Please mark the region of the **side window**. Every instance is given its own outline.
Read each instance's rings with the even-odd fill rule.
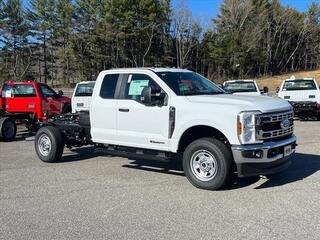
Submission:
[[[115,94],[117,84],[119,76],[119,74],[107,74],[104,78],[102,83],[100,93],[100,97],[104,98],[105,99],[113,99]]]
[[[3,98],[7,98],[12,97],[12,85],[4,85],[4,86],[2,90],[2,96]]]
[[[33,85],[29,84],[15,84],[13,87],[13,93],[14,97],[36,97],[36,93],[34,88]]]
[[[126,99],[130,99],[135,100],[140,102],[142,91],[144,87],[151,87],[153,93],[154,92],[161,92],[161,88],[160,87],[153,79],[146,75],[142,74],[131,74],[133,75],[129,75],[125,92],[124,98]]]
[[[42,95],[42,96],[47,97],[54,97],[58,95],[54,92],[54,90],[49,87],[45,85],[40,85],[40,91]]]

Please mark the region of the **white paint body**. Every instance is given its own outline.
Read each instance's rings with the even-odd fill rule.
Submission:
[[[320,92],[319,87],[317,83],[314,79],[310,78],[300,78],[296,80],[309,80],[313,81],[316,87],[316,89],[314,90],[302,90],[286,91],[284,88],[285,83],[288,81],[294,81],[294,79],[287,79],[282,82],[280,89],[278,93],[278,97],[289,101],[296,102],[307,102],[305,101],[314,102],[318,102],[316,103],[320,104]]]
[[[81,111],[89,111],[91,102],[92,96],[76,96],[77,89],[82,86],[89,86],[89,84],[93,88],[95,81],[85,81],[83,82],[77,83],[77,84],[73,92],[72,99],[71,98],[72,113],[75,113]]]
[[[237,117],[240,112],[245,111],[260,111],[264,113],[291,110],[290,104],[286,101],[263,96],[244,96],[227,94],[213,95],[189,96],[177,96],[155,72],[159,71],[188,71],[179,69],[140,69],[119,69],[103,71],[99,74],[94,88],[90,110],[91,134],[93,142],[107,144],[112,144],[133,147],[177,152],[179,141],[183,133],[188,129],[194,126],[204,125],[212,127],[223,133],[231,144],[239,145],[240,144],[237,134]],[[148,75],[164,90],[168,97],[168,104],[162,107],[154,106],[146,106],[133,100],[121,99],[104,99],[100,97],[100,90],[102,82],[106,74],[136,74]],[[175,119],[175,129],[171,138],[168,137],[169,125],[169,108],[173,106],[176,110]],[[131,112],[121,112],[117,110],[121,108],[128,108]],[[163,142],[159,144],[153,142]]]

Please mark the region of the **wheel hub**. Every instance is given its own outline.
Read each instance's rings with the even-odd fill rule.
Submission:
[[[217,170],[217,162],[215,158],[209,151],[205,150],[199,150],[192,155],[190,163],[193,174],[200,180],[203,181],[207,181],[211,180],[216,176]]]
[[[45,134],[41,136],[38,141],[38,148],[40,152],[43,156],[48,156],[51,150],[51,142],[50,138],[46,135]]]

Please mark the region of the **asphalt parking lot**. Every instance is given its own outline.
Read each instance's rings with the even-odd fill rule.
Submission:
[[[307,122],[296,121],[296,133],[298,140],[297,152],[292,159],[293,163],[289,169],[268,179],[262,178],[237,179],[222,191],[210,191],[200,190],[192,186],[183,175],[179,164],[148,161],[135,161],[122,158],[105,156],[91,148],[85,148],[66,151],[62,163],[48,164],[39,161],[35,154],[32,141],[24,141],[26,134],[21,131],[16,141],[8,143],[0,142],[0,239],[151,239],[319,239],[320,235],[320,122],[313,121]]]

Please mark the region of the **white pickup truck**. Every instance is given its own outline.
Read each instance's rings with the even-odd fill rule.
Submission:
[[[226,92],[231,93],[235,95],[242,95],[259,96],[263,94],[267,96],[268,90],[267,86],[262,89],[264,90],[260,90],[255,80],[228,80],[223,83],[222,87]]]
[[[304,118],[316,117],[320,121],[320,92],[319,87],[315,79],[311,78],[296,78],[293,76],[289,79],[284,80],[278,92],[278,97],[286,100],[290,102],[294,109],[294,112],[297,117]]]
[[[227,94],[215,84],[198,74],[188,70],[165,68],[134,68],[102,71],[97,78],[92,97],[90,111],[64,115],[49,119],[47,125],[38,130],[35,140],[35,149],[38,156],[42,161],[49,162],[59,161],[62,156],[64,147],[70,147],[92,144],[98,147],[104,147],[108,154],[139,159],[170,160],[181,160],[186,177],[194,186],[205,189],[219,189],[226,183],[235,172],[241,177],[259,175],[269,175],[283,170],[290,165],[289,156],[295,152],[296,138],[293,132],[293,113],[291,105],[287,101],[261,96],[242,96]]]
[[[95,81],[82,81],[84,82],[77,83],[77,84],[74,90],[71,101],[72,113],[74,113],[82,111],[89,111],[93,90],[95,83]]]

